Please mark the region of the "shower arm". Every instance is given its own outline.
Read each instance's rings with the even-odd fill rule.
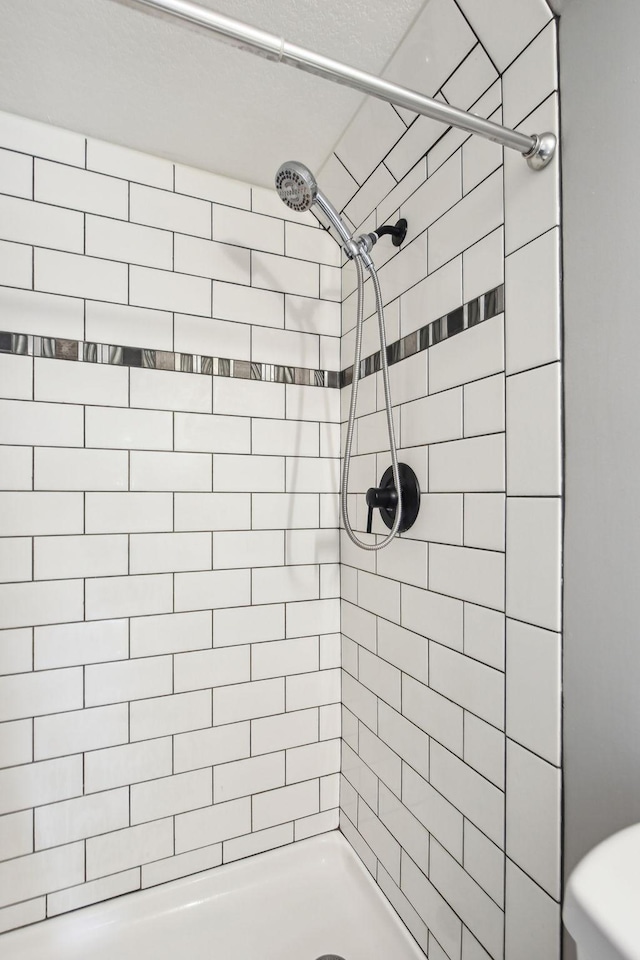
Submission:
[[[178,19],[195,28],[213,33],[220,40],[273,61],[280,62],[347,86],[395,105],[480,136],[521,153],[533,170],[543,169],[554,156],[557,141],[555,135],[549,132],[529,136],[433,99],[417,92],[288,42],[282,38],[213,11],[189,0],[112,0],[114,2],[165,18]]]

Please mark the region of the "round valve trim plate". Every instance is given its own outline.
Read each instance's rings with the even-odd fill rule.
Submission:
[[[420,507],[420,488],[417,476],[411,467],[404,463],[398,464],[402,499],[402,518],[398,529],[399,533],[405,532],[413,526],[418,515]],[[388,507],[380,507],[380,514],[386,526],[391,529],[395,519],[396,505]],[[394,488],[393,470],[390,465],[382,476],[379,489]]]

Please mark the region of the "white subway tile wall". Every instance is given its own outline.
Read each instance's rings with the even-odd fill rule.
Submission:
[[[6,929],[188,874],[337,827],[340,748],[339,599],[335,585],[339,551],[338,515],[325,504],[338,493],[339,395],[334,387],[297,385],[286,402],[284,383],[214,376],[193,365],[153,369],[143,359],[148,350],[214,356],[245,364],[314,369],[327,359],[336,378],[339,370],[340,303],[320,297],[321,267],[339,271],[339,248],[309,219],[293,224],[280,200],[268,205],[266,191],[184,166],[172,163],[0,113],[0,352],[0,528],[0,929]],[[80,356],[35,347],[28,336],[80,341]],[[90,363],[81,343],[113,345],[111,362]]]
[[[526,956],[559,959],[561,732],[561,353],[560,349],[558,163],[537,175],[517,155],[499,148],[400,110],[404,131],[391,107],[366,105],[349,128],[317,179],[335,185],[347,215],[368,230],[405,215],[410,228],[400,251],[375,247],[391,343],[403,336],[403,352],[391,354],[392,392],[400,458],[416,468],[423,493],[418,523],[389,548],[373,556],[342,540],[342,705],[341,828],[427,955],[442,960],[519,960]],[[556,24],[543,0],[519,3],[517,13],[504,0],[431,0],[387,68],[391,77],[500,122],[503,95],[508,121],[527,130],[557,128]],[[364,361],[349,497],[352,523],[362,537],[367,519],[363,495],[389,465],[381,374]],[[355,318],[354,271],[343,267],[343,369],[352,364]],[[365,322],[365,357],[378,351],[373,317]],[[441,32],[451,40],[445,51],[431,49],[430,39]],[[346,421],[349,386],[342,389],[342,421]],[[365,318],[375,309],[368,291]],[[376,120],[376,146],[367,132]],[[377,536],[387,530],[374,520]]]

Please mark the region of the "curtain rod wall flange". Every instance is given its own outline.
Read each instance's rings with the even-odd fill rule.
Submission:
[[[270,60],[283,63],[352,88],[364,93],[419,114],[480,136],[521,153],[532,170],[540,170],[547,166],[555,155],[557,140],[555,134],[548,132],[529,136],[433,99],[417,92],[309,50],[289,43],[282,38],[211,10],[190,0],[112,0],[117,3],[166,19],[176,19],[187,25],[212,34],[222,41]]]

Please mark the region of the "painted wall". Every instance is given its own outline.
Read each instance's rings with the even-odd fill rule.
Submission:
[[[235,859],[337,826],[340,740],[338,470],[340,283],[338,248],[310,217],[290,216],[274,193],[4,114],[0,125],[0,503],[0,929],[6,929]]]
[[[565,589],[565,876],[590,848],[610,834],[640,820],[640,749],[637,732],[640,725],[638,624],[640,617],[636,575],[640,562],[640,534],[637,517],[635,469],[640,453],[637,359],[640,343],[635,307],[639,208],[636,162],[639,132],[629,115],[629,104],[636,104],[640,73],[633,41],[640,29],[640,11],[632,1],[603,5],[587,0],[564,5],[561,27],[561,67],[565,148],[563,175],[565,219],[564,256],[567,488]]]
[[[536,960],[560,956],[560,917],[561,393],[559,279],[559,163],[534,174],[516,154],[372,101],[357,116],[318,179],[355,226],[369,230],[402,214],[409,222],[409,236],[400,253],[383,239],[374,250],[386,307],[396,434],[402,459],[416,470],[423,491],[421,512],[415,527],[376,556],[342,541],[343,725],[341,828],[430,958]],[[507,3],[431,0],[392,61],[386,76],[527,132],[557,129],[556,24],[544,2]],[[363,537],[366,523],[365,489],[376,484],[389,461],[373,302],[368,288],[360,396],[350,488],[351,517]],[[350,264],[343,271],[343,371],[352,365],[356,297]],[[347,414],[348,387],[343,390],[343,423]]]

